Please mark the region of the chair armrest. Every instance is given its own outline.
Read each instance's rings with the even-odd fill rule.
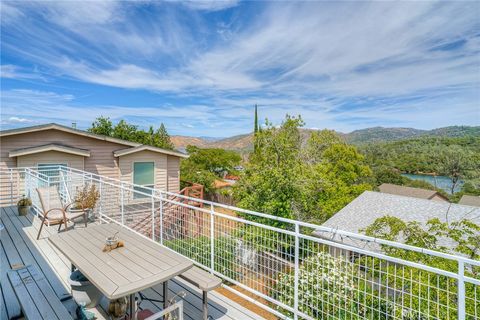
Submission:
[[[82,208],[69,209],[69,207],[70,207],[75,204],[76,204],[76,202],[72,202],[68,204],[64,207],[65,212],[66,211],[69,211],[67,210],[74,211],[85,211],[85,210],[82,206]]]
[[[52,208],[47,211],[42,213],[44,217],[44,219],[48,219],[48,213],[49,213],[54,210],[58,210],[62,211],[62,213],[64,217],[65,220],[66,212],[64,209],[65,208]]]

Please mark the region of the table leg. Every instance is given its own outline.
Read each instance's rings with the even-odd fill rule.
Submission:
[[[135,295],[136,294],[130,294],[129,299],[129,319],[132,320],[137,320],[136,308]]]
[[[163,282],[163,309],[166,309],[168,306],[168,280],[167,280]]]

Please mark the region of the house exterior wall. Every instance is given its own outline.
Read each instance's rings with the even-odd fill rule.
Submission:
[[[84,156],[75,155],[56,151],[47,151],[34,154],[26,155],[17,157],[17,167],[36,167],[40,164],[65,164],[70,167],[81,170],[84,170]]]
[[[168,156],[167,168],[168,184],[168,191],[171,192],[178,192],[180,189],[180,159],[177,157],[172,156]]]
[[[119,163],[121,179],[124,182],[129,183],[133,183],[133,168],[134,162],[154,162],[154,180],[155,188],[162,190],[167,190],[167,155],[163,155],[155,152],[149,151],[142,151],[138,152],[119,157]]]
[[[85,157],[84,166],[84,170],[113,178],[119,179],[118,159],[113,156],[113,151],[125,148],[125,146],[120,144],[100,140],[71,133],[58,130],[51,129],[37,132],[29,132],[15,135],[0,137],[0,167],[6,167],[10,168],[19,167],[17,163],[17,157],[9,158],[8,154],[12,150],[31,147],[53,143],[63,144],[83,149],[90,150],[90,157]]]
[[[179,176],[179,158],[156,152],[146,150],[119,157],[114,157],[114,151],[129,148],[125,144],[101,140],[55,129],[49,129],[35,132],[26,132],[14,135],[0,136],[0,168],[34,167],[41,163],[66,163],[71,167],[131,183],[133,182],[133,161],[143,162],[150,161],[155,162],[155,187],[159,189],[178,193],[180,187]],[[34,154],[9,158],[9,152],[13,150],[39,146],[54,143],[90,150],[90,158],[56,151],[47,151]],[[3,187],[9,184],[9,177],[1,175],[0,180],[1,187],[0,199],[9,189]]]

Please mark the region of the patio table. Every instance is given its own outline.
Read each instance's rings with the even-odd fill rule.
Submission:
[[[130,308],[130,315],[135,314],[134,305],[136,293],[163,282],[164,308],[167,302],[168,280],[182,273],[192,267],[193,263],[184,257],[124,227],[111,222],[111,224],[92,225],[85,228],[59,233],[48,237],[52,244],[87,278],[109,299],[116,299],[122,297],[129,296]],[[124,241],[124,246],[108,252],[103,252],[106,237],[113,236],[116,232],[120,241]]]

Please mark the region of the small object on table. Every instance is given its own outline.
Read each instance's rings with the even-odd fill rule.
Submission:
[[[115,243],[111,244],[105,244],[104,249],[103,247],[103,252],[109,252],[115,249],[122,247],[124,247],[124,242],[122,241],[118,241],[118,239]]]
[[[121,241],[119,241],[117,234],[118,234],[118,230],[114,235],[106,238],[105,247],[104,245],[103,252],[108,252],[117,248],[125,246],[123,245],[125,244]]]

